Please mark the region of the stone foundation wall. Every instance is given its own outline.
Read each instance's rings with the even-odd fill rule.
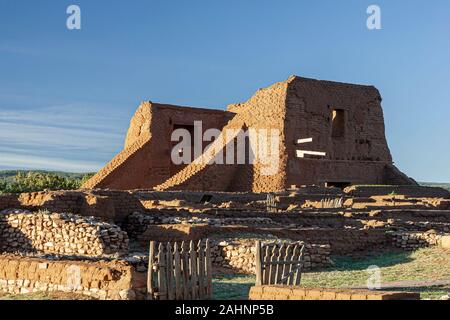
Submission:
[[[360,252],[374,251],[386,248],[392,246],[384,230],[377,230],[373,229],[369,230],[354,229],[314,228],[303,229],[295,230],[295,233],[289,235],[289,238],[296,241],[301,241],[309,243],[329,245],[331,249],[331,254],[336,255],[358,254]]]
[[[145,273],[137,273],[132,266],[124,262],[94,262],[72,261],[55,261],[32,258],[18,257],[10,255],[0,255],[0,292],[11,294],[24,294],[34,292],[47,292],[60,291],[86,295],[97,299],[118,300],[143,299],[146,290],[145,285]]]
[[[33,213],[21,210],[6,210],[0,213],[0,251],[10,252],[50,253],[54,254],[84,256],[100,256],[106,254],[112,254],[126,252],[128,249],[128,235],[116,225],[104,222],[97,218],[93,217],[84,217],[72,214],[58,213],[47,213],[43,212]]]
[[[256,249],[254,240],[234,240],[230,241],[222,241],[213,243],[212,252],[212,260],[214,266],[228,268],[247,274],[255,274]],[[330,254],[331,250],[329,245],[324,245],[306,244],[304,254],[304,270],[309,270],[329,267],[331,264]]]
[[[278,224],[269,218],[258,217],[242,218],[210,218],[171,216],[158,212],[154,214],[137,212],[134,212],[128,216],[124,224],[124,228],[132,239],[136,239],[143,234],[144,234],[148,227],[159,225],[175,225],[179,224],[192,225],[207,225],[216,227],[220,226],[241,225],[255,225],[259,226],[270,225],[274,225]]]
[[[373,291],[357,289],[339,289],[317,288],[308,288],[284,286],[255,286],[250,289],[249,299],[252,300],[420,300],[420,294],[418,293],[399,292],[377,291]]]
[[[394,246],[408,251],[412,251],[416,249],[421,248],[439,245],[443,236],[434,232],[390,232],[388,233],[392,240]]]
[[[14,208],[21,209],[26,209],[31,211],[46,210],[53,212],[69,212],[86,216],[95,216],[106,220],[118,222],[123,221],[130,213],[144,209],[140,201],[127,191],[91,190],[87,191],[48,191],[14,194],[0,195],[0,210],[10,209]]]

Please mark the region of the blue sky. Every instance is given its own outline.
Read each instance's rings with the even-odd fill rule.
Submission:
[[[423,1],[415,0],[382,1],[378,0],[314,1],[289,0],[277,1],[254,0],[128,1],[0,0],[0,168],[33,168],[72,171],[92,171],[100,168],[121,149],[130,118],[142,100],[224,109],[227,104],[246,100],[259,88],[287,78],[292,74],[321,79],[375,85],[382,93],[388,141],[396,164],[409,175],[421,181],[450,182],[450,2],[446,0]],[[66,28],[66,8],[72,4],[80,5],[82,12],[82,30],[71,31]],[[366,26],[366,8],[373,3],[379,5],[382,13],[382,30],[369,31]]]

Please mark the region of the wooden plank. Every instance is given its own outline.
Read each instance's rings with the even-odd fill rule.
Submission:
[[[182,258],[183,278],[183,300],[187,300],[191,299],[189,288],[190,286],[189,263],[189,258],[187,248],[186,249],[187,245],[183,240],[182,245],[182,255],[181,253]]]
[[[197,259],[197,254],[195,249],[195,245],[193,241],[190,241],[190,268],[191,284],[191,288],[190,286],[192,296],[192,300],[194,300],[198,299],[198,288]]]
[[[298,244],[295,244],[292,253],[290,267],[290,275],[288,283],[288,285],[293,285],[294,283],[294,279],[295,267],[296,263],[294,262],[295,260],[295,258],[298,253]]]
[[[261,241],[257,240],[255,243],[256,250],[255,259],[255,264],[256,280],[256,284],[257,286],[261,286],[262,284],[262,276],[263,278],[262,269],[262,263],[261,258],[262,260],[261,249]]]
[[[298,263],[296,267],[295,281],[295,285],[298,286],[300,285],[302,273],[303,259],[303,254],[305,246],[303,244],[302,247],[301,247],[298,259]]]
[[[283,264],[282,273],[282,279],[283,279],[281,284],[287,284],[286,281],[287,278],[286,277],[289,273],[289,265],[291,264],[289,260],[289,256],[290,252],[292,249],[292,245],[290,242],[286,247],[286,248],[284,256],[284,260],[287,262]]]
[[[147,298],[148,300],[152,300],[154,299],[154,295],[153,274],[154,260],[155,242],[153,241],[150,242],[149,251],[148,269],[147,280]]]
[[[198,274],[198,278],[199,288],[198,293],[201,300],[205,299],[206,295],[205,290],[206,292],[205,282],[206,284],[205,271],[206,264],[205,261],[205,252],[203,246],[203,240],[199,240],[198,243],[197,248],[198,262],[197,266]]]
[[[276,265],[276,269],[274,279],[274,283],[279,285],[282,277],[282,269],[285,264],[285,262],[281,260],[282,258],[282,254],[285,247],[285,245],[283,242],[279,247],[277,246],[278,251],[277,260],[282,263]]]
[[[173,260],[172,247],[170,242],[168,242],[166,246],[166,260],[167,266],[166,270],[167,276],[167,286],[166,284],[168,296],[167,294],[167,296],[169,300],[174,300],[175,296],[175,291],[173,275]]]
[[[175,287],[175,299],[178,300],[183,300],[182,281],[182,277],[183,277],[181,269],[181,262],[180,255],[179,246],[177,242],[175,242],[174,245],[174,267]]]
[[[205,252],[206,258],[206,271],[207,291],[207,297],[208,299],[212,299],[213,294],[212,279],[212,269],[211,250],[211,245],[209,239],[206,239],[206,248]]]
[[[267,284],[267,285],[271,285],[274,284],[274,279],[275,273],[274,275],[275,268],[273,268],[273,264],[270,264],[269,267],[269,281]],[[272,247],[270,259],[270,262],[275,262],[276,258],[276,245],[273,245]]]
[[[266,244],[267,245],[264,245],[265,252],[262,266],[263,270],[263,285],[268,285],[270,281],[270,272],[268,264],[267,264],[270,260],[270,246]]]
[[[166,281],[167,277],[166,272],[166,264],[164,250],[164,246],[160,242],[158,249],[158,264],[159,268],[158,277],[158,283],[159,293],[158,291],[159,300],[167,300],[167,290]]]

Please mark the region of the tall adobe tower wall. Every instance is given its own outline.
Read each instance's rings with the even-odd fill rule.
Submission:
[[[344,186],[348,184],[387,184],[394,180],[401,181],[405,184],[415,183],[405,176],[400,177],[390,170],[391,178],[387,176],[386,171],[393,167],[392,158],[385,135],[385,126],[380,94],[376,87],[315,80],[298,77],[290,77],[286,103],[286,146],[288,161],[286,186],[314,184]],[[326,157],[306,156],[302,158],[297,157],[297,150],[306,150],[326,152]],[[298,139],[313,138],[312,143],[298,144]]]

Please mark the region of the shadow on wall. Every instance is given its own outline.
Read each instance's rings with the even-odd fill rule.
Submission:
[[[12,221],[8,221],[6,214],[0,214],[0,254],[6,253],[25,252],[33,254],[38,252],[34,247],[32,240],[28,235],[21,231],[19,224],[20,223],[18,219]]]
[[[90,256],[100,256],[106,254],[111,254],[124,253],[128,252],[128,239],[127,234],[116,225],[104,222],[100,219],[96,218],[84,218],[78,215],[64,213],[32,212],[21,210],[5,210],[0,216],[0,249],[4,252],[14,253],[17,252],[25,253],[56,254],[67,257]]]

